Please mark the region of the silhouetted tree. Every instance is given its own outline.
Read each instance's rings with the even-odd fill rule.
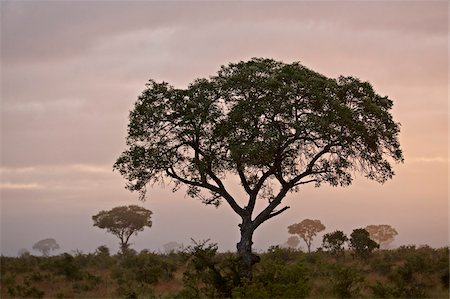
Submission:
[[[350,236],[350,246],[353,250],[355,255],[364,258],[368,257],[373,250],[377,248],[379,248],[379,246],[375,241],[371,239],[369,234],[365,229],[361,228],[359,229],[355,229]]]
[[[370,225],[365,228],[365,229],[369,232],[370,238],[377,242],[381,247],[382,245],[386,247],[393,241],[395,237],[398,233],[395,228],[389,225]]]
[[[398,140],[399,126],[391,117],[392,101],[386,97],[377,95],[370,84],[351,77],[327,78],[297,63],[287,64],[269,59],[255,58],[249,61],[223,66],[215,77],[196,80],[185,89],[175,88],[164,82],[160,83],[150,80],[130,113],[127,142],[127,148],[113,165],[128,181],[127,189],[140,192],[140,199],[145,198],[146,185],[162,181],[165,176],[175,183],[175,188],[186,185],[188,195],[199,198],[206,204],[218,205],[224,199],[242,220],[239,225],[241,237],[237,247],[243,266],[243,274],[251,278],[252,267],[260,258],[252,253],[253,233],[263,222],[284,212],[289,206],[280,207],[287,193],[309,183],[348,186],[352,181],[352,174],[356,171],[377,182],[384,182],[394,175],[388,158],[398,162],[404,160]],[[229,173],[238,177],[247,197],[246,203],[240,205],[224,182]],[[255,206],[259,201],[268,203],[255,215]]]
[[[109,248],[105,245],[102,245],[100,246],[96,249],[95,254],[99,256],[110,256],[110,252]]]
[[[139,231],[143,231],[145,227],[151,227],[152,225],[151,218],[152,212],[142,207],[135,205],[130,205],[128,206],[122,206],[116,207],[108,211],[101,211],[92,217],[95,226],[103,229],[107,229],[107,231],[118,237],[120,241],[120,247],[123,253],[129,246],[129,239],[134,233],[136,236]]]
[[[337,231],[330,233],[325,234],[323,237],[323,248],[324,248],[329,251],[334,255],[337,256],[341,255],[344,251],[344,245],[348,240],[347,236],[341,231],[337,230]]]
[[[33,245],[32,249],[39,251],[44,255],[42,256],[48,256],[50,251],[56,250],[60,248],[60,247],[56,241],[52,238],[48,238],[39,241]]]
[[[324,230],[325,230],[325,226],[318,220],[305,219],[299,223],[290,225],[288,228],[288,232],[291,234],[295,234],[299,236],[300,238],[304,240],[307,246],[308,252],[311,252],[311,247],[313,239],[317,234],[318,233]]]

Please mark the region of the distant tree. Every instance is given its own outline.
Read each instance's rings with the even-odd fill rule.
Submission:
[[[368,257],[371,254],[374,249],[379,248],[379,246],[375,241],[371,239],[369,234],[367,230],[366,230],[362,228],[358,229],[355,229],[350,236],[350,246],[353,250],[355,255],[364,258]]]
[[[110,256],[110,252],[109,248],[105,245],[102,245],[100,246],[96,249],[95,254],[99,256]]]
[[[323,248],[329,251],[334,255],[336,256],[340,256],[344,251],[344,245],[348,240],[347,236],[341,231],[337,230],[337,231],[330,233],[325,234],[323,237]]]
[[[29,250],[25,248],[22,248],[18,250],[18,255],[19,257],[23,257],[30,256],[30,254]]]
[[[288,232],[291,234],[295,234],[299,236],[300,238],[304,240],[307,246],[308,252],[311,252],[311,248],[312,242],[314,238],[317,234],[318,233],[324,230],[325,230],[325,226],[318,220],[317,220],[306,219],[301,222],[296,224],[293,224],[288,227]]]
[[[163,245],[163,248],[165,253],[169,253],[176,252],[181,250],[183,246],[184,245],[177,242],[172,241]]]
[[[142,207],[135,205],[128,206],[120,206],[108,211],[101,211],[92,217],[95,226],[106,230],[120,239],[120,247],[123,253],[129,246],[129,239],[134,233],[136,236],[139,231],[143,231],[145,227],[151,227],[152,225],[151,219],[152,212]]]
[[[393,241],[395,237],[398,233],[395,228],[389,225],[370,225],[365,228],[369,233],[370,237],[370,238],[377,242],[379,245],[384,247],[385,248]]]
[[[48,238],[39,241],[33,245],[32,249],[39,251],[44,255],[42,256],[48,256],[50,251],[56,250],[60,248],[60,247],[56,241],[52,238]]]
[[[292,248],[297,248],[300,242],[300,239],[296,236],[290,236],[286,242],[287,247]]]
[[[398,139],[399,127],[390,114],[393,103],[388,97],[377,95],[370,83],[351,77],[328,78],[296,62],[288,64],[270,59],[254,58],[248,61],[230,64],[221,68],[215,77],[196,80],[185,89],[175,88],[167,83],[150,80],[136,102],[129,116],[127,147],[113,166],[128,180],[127,188],[132,191],[138,191],[141,199],[145,198],[146,187],[150,184],[167,181],[175,183],[175,189],[185,184],[188,196],[199,198],[206,204],[218,205],[225,200],[242,220],[239,226],[241,239],[237,244],[237,250],[241,258],[243,275],[251,278],[252,266],[261,259],[252,252],[253,236],[256,229],[263,223],[287,210],[289,206],[282,206],[282,201],[289,192],[298,190],[306,184],[341,186],[351,186],[354,174],[358,172],[373,180],[382,183],[394,176],[390,161],[403,162],[403,157]],[[245,202],[240,204],[225,182],[234,174],[239,180],[246,194]],[[258,202],[266,203],[258,213],[256,207]]]

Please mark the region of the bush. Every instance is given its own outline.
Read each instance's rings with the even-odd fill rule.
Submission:
[[[364,279],[362,275],[360,270],[354,267],[348,266],[344,266],[336,265],[332,267],[331,278],[331,283],[333,292],[337,297],[341,298],[345,298],[358,297],[360,293],[359,292],[362,286]]]

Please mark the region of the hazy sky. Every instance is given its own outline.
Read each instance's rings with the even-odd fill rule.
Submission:
[[[379,94],[388,96],[394,101],[393,118],[402,124],[400,138],[406,162],[395,166],[396,177],[383,185],[360,178],[349,188],[307,187],[284,200],[292,208],[265,223],[256,231],[254,248],[261,249],[285,242],[289,236],[286,227],[307,218],[320,219],[329,232],[339,229],[349,233],[354,229],[371,224],[391,224],[399,233],[394,245],[413,244],[444,246],[449,243],[448,210],[448,1],[286,1],[211,2],[102,1],[2,1],[1,7],[1,254],[15,255],[20,248],[30,248],[37,240],[54,237],[65,252],[77,249],[88,252],[103,244],[117,251],[119,241],[104,231],[93,227],[91,217],[99,211],[120,205],[139,204],[153,211],[153,227],[133,238],[134,248],[157,250],[170,241],[189,243],[191,237],[197,240],[211,238],[223,250],[234,250],[238,237],[238,218],[226,204],[216,209],[184,196],[183,190],[172,194],[170,186],[150,189],[146,203],[138,202],[138,196],[124,189],[125,180],[112,171],[112,164],[124,149],[128,114],[148,79],[168,81],[178,87],[184,87],[196,78],[214,75],[221,65],[257,57],[273,58],[288,63],[297,61],[327,76],[352,75],[371,82]]]

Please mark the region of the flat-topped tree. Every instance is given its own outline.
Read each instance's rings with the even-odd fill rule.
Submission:
[[[151,218],[152,212],[142,207],[135,205],[130,205],[128,206],[122,206],[116,207],[108,211],[101,211],[92,217],[95,226],[106,230],[119,238],[121,251],[124,252],[129,248],[129,239],[134,233],[136,236],[139,231],[143,231],[145,227],[151,227],[152,223]]]
[[[184,89],[177,89],[164,82],[160,83],[150,80],[145,89],[139,97],[129,117],[127,148],[113,166],[129,181],[127,188],[133,191],[139,191],[142,199],[145,195],[146,186],[168,177],[177,186],[186,184],[188,195],[201,198],[204,203],[217,205],[224,200],[242,220],[240,227],[241,238],[237,246],[243,265],[243,275],[250,277],[252,266],[260,259],[252,253],[253,232],[265,221],[280,214],[289,207],[280,205],[289,191],[296,191],[303,185],[328,183],[333,186],[346,186],[352,183],[352,174],[356,171],[375,181],[382,183],[391,178],[394,173],[388,160],[402,161],[403,157],[398,140],[399,126],[391,117],[392,100],[376,94],[370,84],[351,77],[327,78],[297,63],[287,64],[269,59],[255,58],[248,61],[222,66],[217,75],[208,79],[198,79]],[[237,175],[246,194],[246,203],[242,206],[223,182],[228,175]],[[268,202],[261,211],[254,211],[258,201]]]
[[[32,248],[33,249],[41,252],[43,256],[48,256],[50,252],[61,248],[54,238],[48,238],[39,241],[34,244]]]

